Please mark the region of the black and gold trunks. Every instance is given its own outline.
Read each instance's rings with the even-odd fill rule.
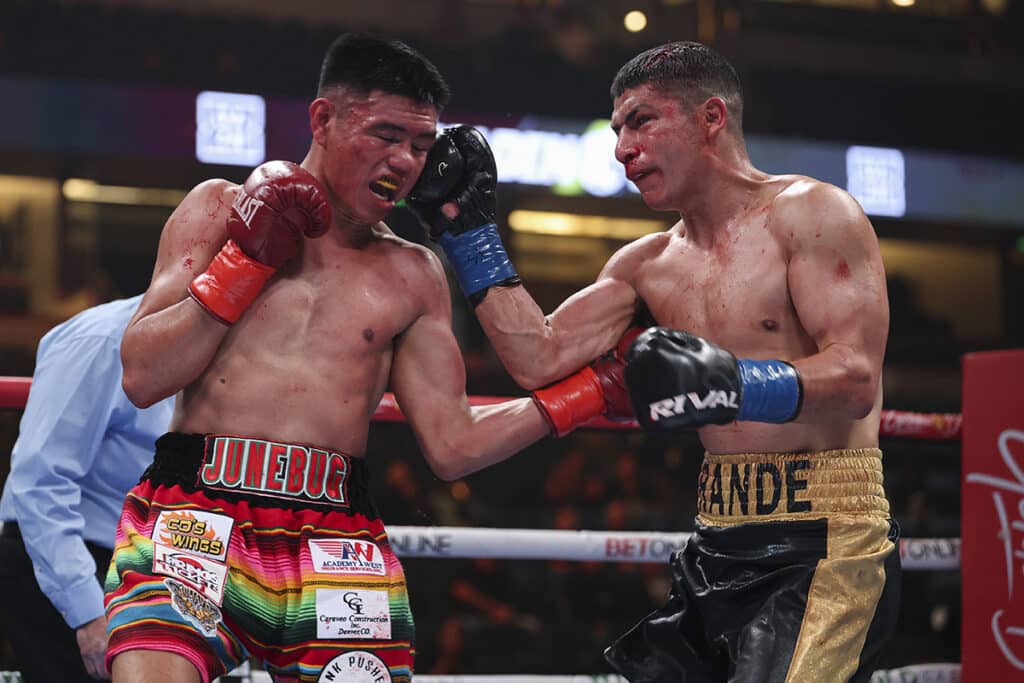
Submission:
[[[648,615],[607,649],[605,655],[614,668],[633,683],[703,682],[786,683],[869,680],[897,620],[900,586],[898,527],[891,521],[882,483],[881,453],[877,448],[800,454],[707,454],[698,484],[698,512],[694,536],[671,558],[672,588],[668,604]]]

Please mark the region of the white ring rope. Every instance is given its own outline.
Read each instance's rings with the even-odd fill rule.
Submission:
[[[627,683],[626,678],[611,674],[589,676],[585,675],[416,675],[414,680],[418,683]],[[948,663],[913,665],[890,670],[877,670],[872,675],[869,683],[960,683],[960,664]],[[271,683],[270,675],[263,671],[250,671],[246,669],[237,680],[241,683]]]
[[[625,678],[612,674],[590,676],[584,675],[415,675],[416,683],[627,683]],[[961,665],[954,663],[936,663],[905,666],[897,669],[874,671],[869,683],[961,683]],[[272,679],[266,671],[252,669],[247,662],[219,679],[214,683],[272,683]],[[19,671],[0,671],[0,683],[24,683]]]
[[[418,683],[628,683],[626,679],[616,675],[608,674],[591,676],[579,675],[465,675],[416,675],[414,680]],[[869,683],[960,683],[960,665],[951,663],[939,663],[908,666],[896,669],[874,671]],[[254,676],[253,683],[258,683]]]
[[[661,563],[668,560],[671,553],[682,548],[690,534],[642,531],[616,531],[513,529],[428,526],[390,526],[387,530],[391,545],[397,555],[404,558],[478,558]],[[911,570],[957,570],[960,565],[960,538],[904,538],[900,549],[903,568]]]

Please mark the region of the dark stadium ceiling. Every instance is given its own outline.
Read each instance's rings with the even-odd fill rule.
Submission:
[[[604,45],[640,49],[671,40],[699,40],[716,45],[741,68],[751,65],[839,76],[853,75],[940,84],[958,83],[1021,90],[1024,86],[1019,76],[1024,54],[1017,38],[1024,0],[392,0],[381,2],[358,0],[65,0],[66,5],[124,6],[185,14],[236,16],[260,20],[332,25],[407,38],[421,36],[459,46],[485,41],[512,30],[539,33],[556,46],[566,60],[585,65]],[[633,34],[624,27],[624,16],[633,9],[646,13],[646,29]]]
[[[706,5],[706,9],[726,14],[729,8],[741,8],[755,3],[748,0],[392,0],[388,2],[368,2],[362,0],[162,0],[64,0],[65,4],[119,5],[189,13],[211,13],[314,22],[329,22],[365,29],[389,30],[398,33],[420,32],[441,33],[468,26],[480,35],[500,31],[511,24],[532,23],[540,26],[573,18],[622,28],[622,19],[630,10],[640,10],[652,15],[648,30],[657,30],[657,18],[668,18],[681,7]],[[766,2],[813,7],[828,7],[877,13],[895,11],[924,15],[954,16],[966,13],[974,6],[994,15],[1002,15],[1012,0],[761,0]]]

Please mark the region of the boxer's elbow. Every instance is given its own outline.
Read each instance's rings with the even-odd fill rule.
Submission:
[[[876,404],[881,380],[879,370],[866,357],[849,357],[844,365],[844,378],[846,387],[847,407],[851,417],[858,420],[867,417],[872,411]]]
[[[462,465],[463,458],[458,442],[449,434],[436,436],[428,440],[421,439],[421,450],[425,460],[432,471],[439,479],[448,482],[454,481],[465,475],[465,469]]]
[[[565,358],[563,354],[553,351],[548,354],[538,354],[527,361],[514,366],[507,364],[506,368],[516,384],[526,391],[534,391],[545,387],[563,378],[580,368],[580,364],[577,359]]]
[[[148,408],[173,393],[173,391],[167,391],[162,387],[157,385],[153,380],[157,372],[155,368],[139,366],[124,362],[122,380],[122,389],[132,404],[141,409]]]
[[[465,468],[461,467],[458,456],[453,457],[451,453],[440,454],[425,452],[424,455],[426,460],[433,473],[441,480],[447,482],[453,482],[465,476],[468,472]]]
[[[524,368],[513,370],[512,368],[508,368],[509,373],[518,386],[527,391],[533,391],[545,387],[560,378],[557,374],[549,371],[545,368],[539,367],[524,367]]]
[[[445,465],[438,466],[432,465],[432,470],[438,478],[445,482],[453,482],[465,476],[466,472],[464,472],[459,468],[444,464]]]
[[[153,392],[148,391],[144,383],[139,381],[138,377],[139,373],[130,373],[126,367],[122,380],[122,389],[132,404],[141,409],[147,408],[156,403],[160,399],[152,394]]]

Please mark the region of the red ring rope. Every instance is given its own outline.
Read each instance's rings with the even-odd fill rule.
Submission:
[[[893,410],[882,410],[879,435],[932,440],[956,440],[960,438],[962,416],[958,413],[921,413]],[[32,379],[20,377],[0,377],[0,409],[20,409],[24,407]],[[374,420],[389,422],[405,422],[404,417],[393,394],[386,392],[374,414]],[[635,422],[617,422],[600,417],[588,423],[588,427],[602,429],[633,429],[637,427]],[[470,405],[487,405],[505,401],[508,397],[474,396],[470,398]]]

